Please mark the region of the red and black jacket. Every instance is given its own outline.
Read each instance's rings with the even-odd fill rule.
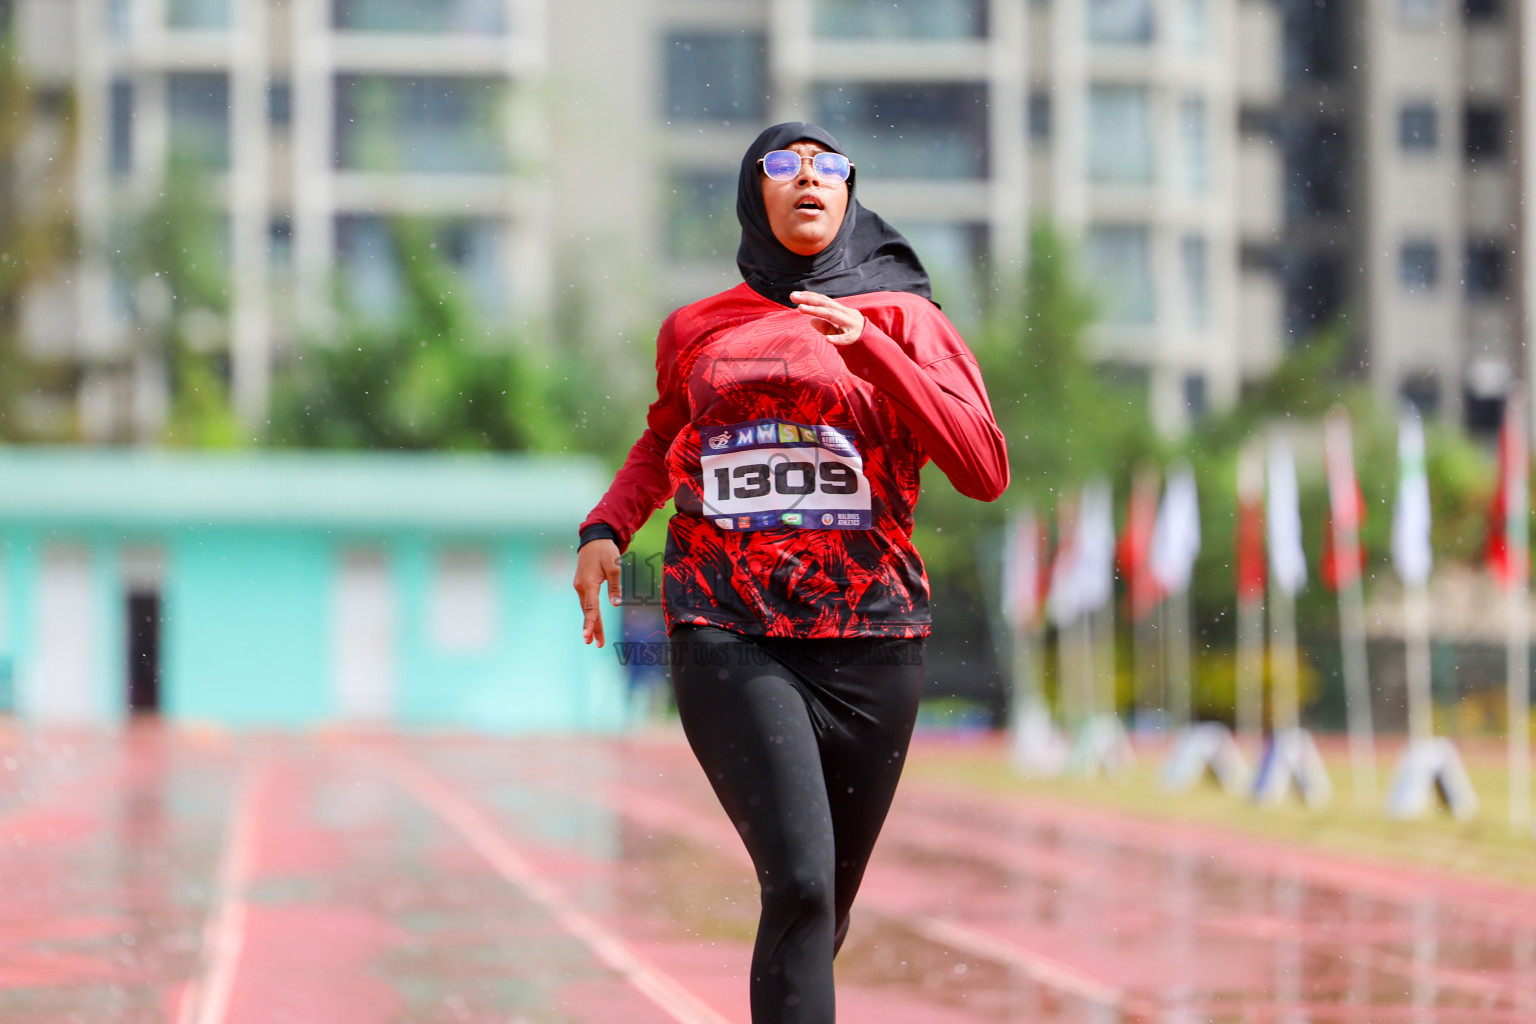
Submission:
[[[877,292],[840,298],[867,318],[858,342],[833,346],[800,311],[782,306],[743,284],[675,311],[663,324],[657,343],[657,399],[650,407],[646,426],[608,491],[582,525],[584,539],[610,531],[622,550],[653,511],[675,498],[664,563],[662,596],[668,631],[681,624],[710,625],[745,634],[810,638],[925,636],[929,631],[928,580],[911,538],[921,468],[930,457],[962,494],[994,501],[1008,486],[1007,455],[973,354],[942,312],[928,300],[906,292]],[[712,484],[701,473],[702,437],[724,438],[724,428],[767,421],[831,428],[858,446],[871,512],[866,529],[745,528],[711,509]]]

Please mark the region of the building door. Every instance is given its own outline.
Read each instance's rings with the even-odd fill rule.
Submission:
[[[333,639],[335,704],[338,717],[350,721],[383,721],[389,719],[394,707],[396,604],[383,552],[372,550],[354,550],[343,555],[335,585]]]
[[[95,660],[96,618],[94,614],[92,565],[88,548],[69,545],[51,545],[43,551],[38,586],[36,656],[24,692],[24,711],[40,722],[87,722],[100,717],[93,693],[93,665]]]
[[[127,599],[127,657],[128,711],[137,714],[154,714],[160,711],[160,647],[161,601],[158,591],[146,590],[130,590]]]

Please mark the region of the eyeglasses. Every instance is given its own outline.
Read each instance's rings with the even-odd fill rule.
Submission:
[[[833,152],[820,152],[808,157],[789,150],[774,150],[760,158],[758,163],[769,178],[778,181],[788,181],[799,175],[804,161],[810,161],[814,172],[821,178],[837,183],[846,182],[850,176],[853,166],[844,155]]]

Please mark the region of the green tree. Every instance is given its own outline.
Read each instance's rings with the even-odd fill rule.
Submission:
[[[271,436],[274,443],[307,447],[406,449],[563,451],[571,448],[573,391],[566,362],[557,353],[515,332],[488,328],[436,243],[434,225],[418,218],[393,221],[390,234],[394,260],[402,275],[399,310],[387,319],[364,316],[339,285],[340,320],[334,341],[307,343],[276,380]]]
[[[1010,489],[999,502],[986,506],[960,496],[934,466],[924,470],[924,494],[918,515],[921,548],[933,574],[949,586],[970,590],[982,586],[976,571],[977,546],[986,544],[1008,514],[1030,503],[1040,515],[1051,513],[1059,496],[1102,474],[1122,485],[1137,461],[1158,450],[1142,389],[1117,385],[1092,363],[1085,350],[1085,335],[1095,316],[1095,303],[1081,283],[1067,245],[1049,225],[1039,225],[1031,233],[1029,263],[1020,287],[1005,289],[970,340],[984,377],[996,419],[1007,441],[1011,473]]]
[[[162,191],[146,210],[120,220],[117,230],[122,242],[114,251],[120,270],[132,284],[136,345],[152,357],[164,361],[170,384],[170,406],[162,440],[177,447],[232,448],[246,441],[230,406],[228,352],[230,340],[231,288],[225,219],[208,193],[206,172],[190,157],[172,159]]]
[[[0,441],[66,440],[74,430],[61,424],[38,423],[29,413],[27,401],[36,394],[66,395],[73,383],[73,372],[64,360],[44,358],[27,351],[22,338],[22,301],[28,291],[54,274],[76,248],[76,233],[68,202],[73,164],[73,100],[71,94],[42,95],[20,68],[14,31],[7,24],[0,27]]]

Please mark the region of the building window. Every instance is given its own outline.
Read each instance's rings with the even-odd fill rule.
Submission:
[[[494,78],[425,77],[420,79],[377,75],[344,75],[337,78],[335,88],[336,167],[347,170],[404,173],[498,173],[505,169],[504,133],[502,126],[506,83]]]
[[[1178,7],[1177,33],[1181,47],[1190,52],[1201,52],[1207,47],[1209,39],[1209,15],[1208,0],[1181,0]]]
[[[855,163],[880,178],[977,179],[987,175],[988,153],[986,87],[967,84],[825,83],[817,89],[818,119],[841,139]]]
[[[398,313],[402,302],[400,265],[389,224],[383,217],[371,215],[345,215],[337,218],[335,226],[337,257],[343,297],[356,314],[371,323],[390,322]]]
[[[713,262],[728,259],[734,252],[740,240],[740,228],[733,211],[738,176],[733,168],[715,171],[678,173],[673,180],[668,205],[669,210],[667,239],[669,256],[677,262]]]
[[[951,317],[959,322],[974,321],[984,309],[983,264],[987,241],[986,228],[981,225],[949,221],[903,221],[897,226],[911,244],[933,279],[934,295]]]
[[[1137,184],[1151,183],[1154,175],[1154,145],[1150,95],[1145,87],[1125,85],[1097,85],[1090,88],[1088,114],[1088,168],[1090,180],[1098,183]]]
[[[1403,243],[1400,249],[1400,278],[1404,288],[1410,291],[1422,291],[1434,288],[1438,284],[1439,270],[1439,249],[1433,241],[1416,240]]]
[[[1199,331],[1208,328],[1210,317],[1209,284],[1209,255],[1207,241],[1203,235],[1189,233],[1181,241],[1181,264],[1188,326],[1193,330]]]
[[[494,644],[496,633],[497,606],[494,579],[489,558],[481,551],[464,550],[443,552],[439,555],[429,601],[429,633],[434,646],[444,652],[464,654],[483,652]]]
[[[985,0],[820,0],[815,6],[815,24],[817,35],[830,38],[956,39],[983,38],[987,31]]]
[[[1343,308],[1347,297],[1345,286],[1351,275],[1343,259],[1337,256],[1314,251],[1300,253],[1284,262],[1281,268],[1281,278],[1284,290],[1284,320],[1286,333],[1295,342],[1301,342],[1309,338],[1330,319],[1336,316]]]
[[[1508,365],[1498,358],[1485,355],[1477,358],[1467,367],[1463,385],[1463,406],[1466,428],[1473,433],[1486,436],[1496,435],[1502,426],[1504,407],[1512,377]]]
[[[1466,292],[1469,297],[1494,298],[1504,296],[1506,287],[1506,258],[1504,246],[1495,241],[1484,240],[1467,242],[1464,270]]]
[[[1239,269],[1246,273],[1276,274],[1280,272],[1281,262],[1279,246],[1273,243],[1266,243],[1251,241],[1244,241],[1239,244],[1238,257]]]
[[[167,76],[167,88],[169,115],[168,133],[171,152],[174,159],[184,160],[212,169],[223,169],[229,166],[229,111],[228,78],[223,74],[173,73]]]
[[[1462,0],[1463,19],[1469,24],[1478,23],[1493,23],[1501,21],[1503,17],[1503,5],[1502,0]]]
[[[731,32],[683,32],[671,34],[668,39],[666,61],[667,117],[684,122],[755,122],[765,116],[766,52],[763,32],[741,29]]]
[[[134,86],[129,80],[117,79],[111,83],[110,92],[110,159],[112,172],[121,176],[129,174],[132,168],[132,132],[134,116]]]
[[[344,215],[336,218],[337,255],[343,294],[351,309],[370,323],[388,323],[399,315],[406,282],[401,267],[400,239],[388,219],[377,215]],[[504,223],[493,218],[452,218],[433,223],[423,244],[442,257],[445,267],[483,316],[503,314],[508,306],[507,277],[503,260]]]
[[[1286,221],[1300,221],[1344,214],[1347,210],[1351,164],[1349,159],[1350,141],[1344,123],[1326,120],[1297,123],[1285,141],[1287,160],[1284,197]]]
[[[1095,292],[1108,322],[1125,325],[1151,325],[1155,315],[1154,286],[1149,229],[1143,225],[1098,225],[1090,229],[1086,246],[1087,262]]]
[[[276,127],[286,127],[291,123],[292,109],[292,94],[291,83],[285,79],[273,79],[268,81],[267,94],[267,111],[269,123]]]
[[[504,0],[334,0],[332,7],[333,28],[345,30],[380,32],[500,34],[507,30]]]
[[[1423,418],[1429,418],[1438,414],[1440,399],[1440,384],[1436,372],[1430,369],[1406,373],[1400,383],[1400,394],[1404,402],[1414,407]]]
[[[1406,103],[1399,110],[1399,132],[1401,148],[1406,151],[1431,151],[1437,146],[1437,113],[1433,105],[1428,103]]]
[[[1180,102],[1179,115],[1182,184],[1184,191],[1190,194],[1201,194],[1208,188],[1210,179],[1207,106],[1203,96],[1193,95],[1184,97]]]
[[[269,223],[268,240],[269,265],[278,273],[287,273],[292,267],[292,222],[288,214],[273,218]]]
[[[1273,140],[1280,136],[1280,118],[1278,112],[1272,108],[1245,104],[1239,107],[1238,116],[1238,134],[1245,139],[1258,139]]]
[[[1466,107],[1464,119],[1464,142],[1465,154],[1469,162],[1500,159],[1505,156],[1507,145],[1507,133],[1503,108],[1495,106],[1474,104]]]
[[[1094,43],[1139,45],[1150,43],[1154,34],[1153,5],[1151,0],[1089,0],[1087,16],[1089,40]]]
[[[106,7],[106,17],[108,33],[111,38],[117,40],[126,40],[132,35],[132,0],[107,0]]]
[[[1207,390],[1207,380],[1204,374],[1190,373],[1184,376],[1182,382],[1182,400],[1191,420],[1198,420],[1204,417],[1208,407]]]
[[[1040,141],[1049,140],[1052,130],[1052,98],[1047,90],[1035,90],[1028,95],[1028,130],[1031,138]]]
[[[230,0],[165,0],[166,23],[168,28],[192,30],[213,30],[228,29],[230,22]]]

